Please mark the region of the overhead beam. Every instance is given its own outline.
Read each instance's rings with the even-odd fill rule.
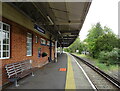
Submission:
[[[65,36],[62,38],[76,38],[78,36]]]
[[[77,26],[81,25],[80,22],[70,22],[72,23],[64,22],[59,23],[61,22],[56,22],[56,25],[79,25]]]
[[[79,30],[63,30],[59,32],[64,33],[76,33],[74,32],[79,33]]]
[[[62,39],[66,41],[67,40],[72,40],[76,38],[65,38],[67,39]]]
[[[73,35],[78,35],[79,31],[78,33],[76,32],[70,34]]]
[[[50,9],[63,12],[68,13],[70,12],[63,10],[62,10],[55,8],[50,7]]]
[[[73,38],[60,38],[60,40],[71,40],[75,38]]]

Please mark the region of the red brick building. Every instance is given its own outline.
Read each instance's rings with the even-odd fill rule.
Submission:
[[[54,40],[50,40],[49,34],[47,32],[44,34],[40,32],[36,29],[34,27],[34,23],[24,15],[22,14],[14,8],[8,4],[7,3],[3,3],[2,6],[2,14],[0,13],[1,18],[0,23],[0,60],[2,63],[2,67],[1,65],[2,70],[1,75],[0,75],[2,79],[1,78],[2,82],[0,85],[3,85],[7,83],[8,82],[6,73],[5,69],[5,65],[8,64],[17,62],[30,59],[31,60],[33,60],[33,66],[41,67],[49,62],[48,59],[49,56],[50,58],[50,53],[53,61],[55,57],[55,42]],[[48,54],[46,57],[42,57],[41,54],[44,52]],[[50,42],[52,45],[52,47],[50,47]],[[50,49],[52,49],[51,52],[50,51]]]
[[[32,65],[34,66],[41,67],[46,64],[50,61],[55,60],[55,62],[57,62],[56,57],[57,59],[57,53],[56,51],[57,47],[67,47],[72,44],[79,35],[79,33],[81,29],[85,19],[88,11],[91,4],[91,2],[39,2],[15,2],[17,0],[14,0],[14,2],[4,2],[0,3],[0,70],[0,83],[0,87],[8,82],[8,81],[5,69],[5,65],[8,64],[26,60],[33,60]],[[42,53],[46,54],[47,52],[47,56],[43,57],[42,58]]]

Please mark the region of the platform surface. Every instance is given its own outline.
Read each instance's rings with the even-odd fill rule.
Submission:
[[[84,75],[82,71],[79,67],[75,61],[75,58],[69,54],[67,53],[61,53],[63,54],[58,54],[58,62],[56,63],[50,63],[33,73],[36,75],[33,77],[30,75],[24,78],[19,81],[18,82],[20,86],[19,87],[15,87],[13,83],[11,86],[10,86],[5,89],[92,89],[92,87]]]

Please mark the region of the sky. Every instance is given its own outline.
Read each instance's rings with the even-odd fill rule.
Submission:
[[[98,22],[100,22],[102,26],[102,27],[106,26],[112,29],[113,32],[117,35],[118,35],[118,3],[120,0],[93,0],[88,13],[85,20],[82,28],[79,35],[80,35],[80,39],[83,41],[86,37],[86,35],[88,34],[88,30],[92,27],[90,26],[93,25],[97,23]]]

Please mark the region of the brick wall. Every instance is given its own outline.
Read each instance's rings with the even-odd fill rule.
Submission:
[[[44,46],[40,44],[40,38],[44,38],[45,40],[45,38],[26,28],[18,24],[7,19],[6,20],[4,17],[2,21],[8,24],[9,24],[11,29],[10,30],[10,56],[11,54],[10,59],[6,59],[2,60],[2,81],[3,83],[1,84],[6,84],[4,83],[8,82],[7,77],[5,73],[6,73],[4,66],[7,64],[16,62],[24,60],[31,59],[33,60],[33,66],[41,66],[45,64],[48,60],[48,58],[50,54],[49,46]],[[26,56],[26,41],[27,41],[26,37],[28,32],[31,33],[32,33],[33,37],[33,55],[31,56]],[[42,59],[42,57],[38,58],[38,48],[41,48],[41,53],[44,52],[46,52],[48,54],[47,57],[43,57]],[[38,36],[39,38],[38,43],[35,43],[36,39],[35,41],[35,36]],[[51,49],[53,49],[52,54],[52,59],[54,59],[54,47]]]

